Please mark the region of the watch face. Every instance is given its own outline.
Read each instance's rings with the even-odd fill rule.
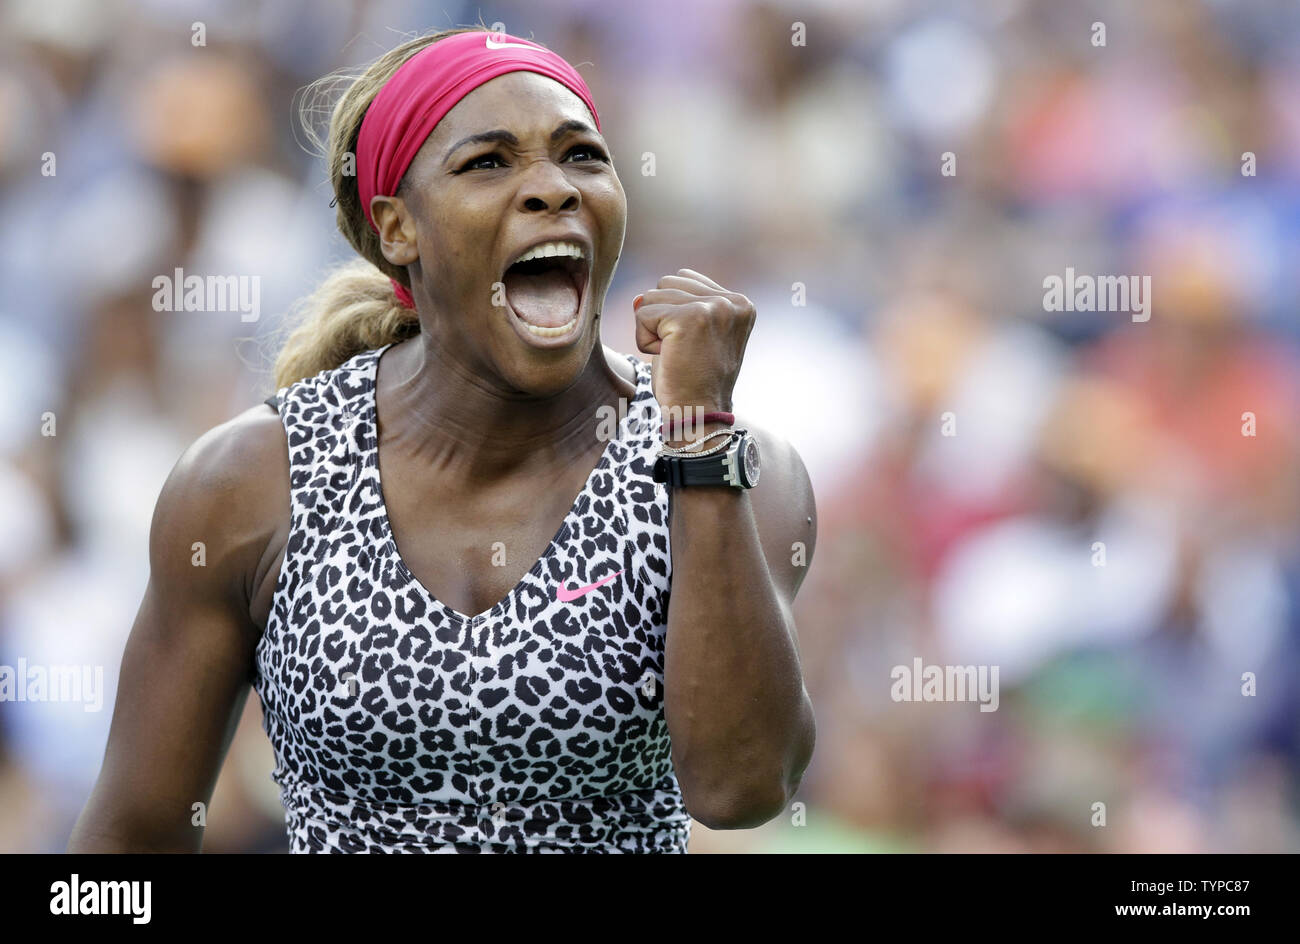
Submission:
[[[755,439],[747,437],[743,455],[744,475],[751,487],[757,484],[760,473],[758,446]]]

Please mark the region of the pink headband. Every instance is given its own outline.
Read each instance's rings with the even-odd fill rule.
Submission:
[[[393,196],[411,162],[437,124],[466,94],[493,78],[512,71],[532,71],[561,82],[584,101],[600,131],[600,120],[588,89],[580,74],[559,55],[533,42],[503,33],[476,30],[452,35],[431,44],[407,60],[383,86],[367,110],[359,130],[356,160],[357,182],[361,204],[372,229],[378,232],[369,207],[375,195]],[[396,295],[408,307],[415,307],[408,289],[393,279]]]

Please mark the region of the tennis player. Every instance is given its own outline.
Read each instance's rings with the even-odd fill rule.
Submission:
[[[179,460],[159,496],[150,538],[151,579],[125,651],[103,771],[69,841],[69,851],[199,851],[215,781],[250,688],[259,693],[293,852],[686,852],[692,819],[717,830],[756,827],[787,810],[814,749],[814,721],[798,658],[791,604],[812,559],[816,530],[813,489],[791,446],[732,411],[731,397],[756,312],[747,298],[688,268],[663,278],[634,302],[637,344],[649,362],[601,344],[600,314],[624,241],[627,207],[587,84],[563,58],[530,40],[472,27],[423,36],[384,54],[351,83],[332,111],[327,147],[339,227],[361,258],[332,275],[310,299],[276,361],[276,395],[202,436]]]

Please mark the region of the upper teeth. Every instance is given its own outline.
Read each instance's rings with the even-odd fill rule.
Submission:
[[[512,266],[519,263],[537,258],[560,256],[573,257],[579,259],[585,258],[582,247],[574,243],[566,242],[549,242],[534,247],[526,252],[511,263]]]

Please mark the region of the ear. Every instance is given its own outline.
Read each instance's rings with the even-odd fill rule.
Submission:
[[[387,261],[396,266],[410,265],[418,261],[418,247],[414,219],[402,198],[394,196],[375,196],[371,202],[371,214],[376,224],[381,245],[381,251]]]

